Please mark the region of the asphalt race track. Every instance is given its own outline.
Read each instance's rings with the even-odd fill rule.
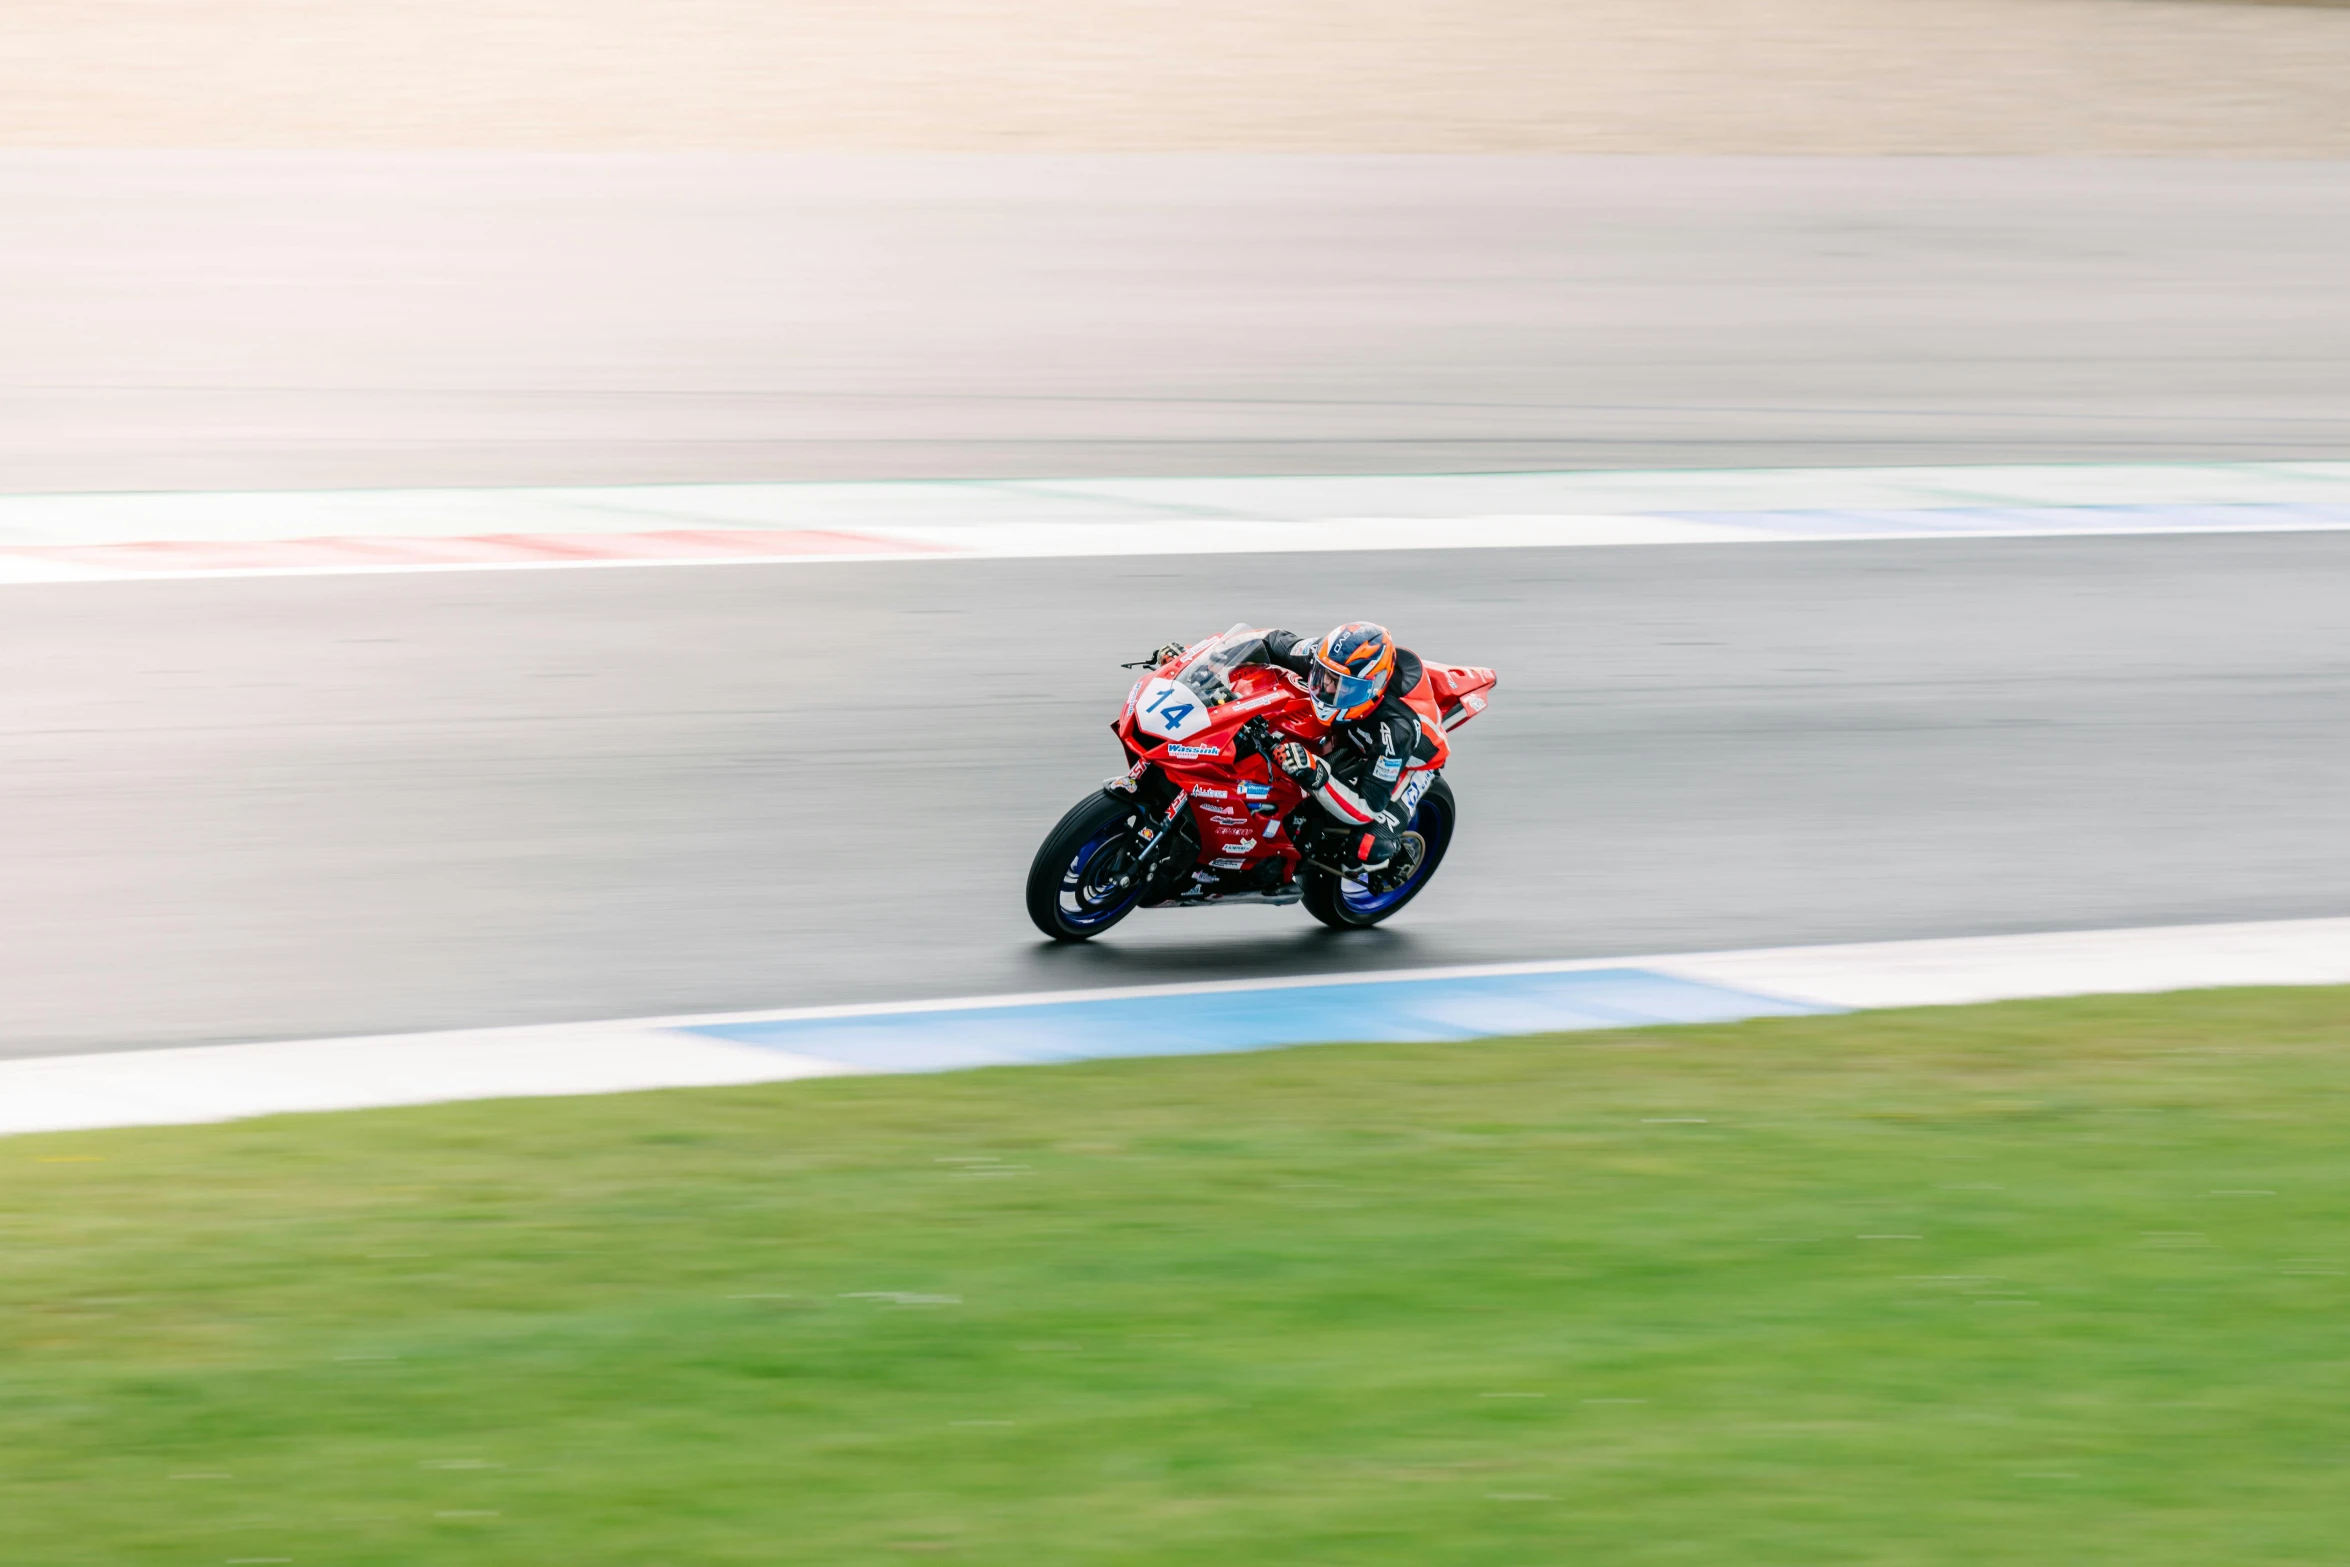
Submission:
[[[2172,922],[2340,915],[2350,876],[2350,536],[2327,534],[981,562],[185,581],[7,589],[0,618],[0,830],[13,894],[0,902],[0,1040],[20,1054],[1415,965]],[[1141,915],[1089,949],[1052,950],[1019,910],[1020,878],[1040,834],[1117,760],[1105,726],[1128,680],[1117,660],[1247,616],[1306,626],[1375,613],[1428,654],[1502,670],[1496,706],[1457,737],[1464,829],[1437,884],[1387,931],[1331,937],[1296,909]]]

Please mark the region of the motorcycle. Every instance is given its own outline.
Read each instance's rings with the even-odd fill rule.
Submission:
[[[1144,669],[1112,727],[1132,765],[1066,813],[1038,850],[1025,885],[1028,913],[1040,932],[1060,942],[1080,942],[1102,934],[1139,908],[1189,908],[1232,903],[1303,904],[1316,919],[1335,929],[1368,928],[1396,914],[1424,888],[1445,857],[1457,820],[1457,801],[1441,773],[1451,753],[1446,735],[1485,709],[1497,677],[1492,669],[1424,663],[1424,676],[1404,697],[1435,742],[1436,755],[1405,768],[1390,805],[1404,820],[1398,851],[1383,867],[1349,866],[1345,845],[1350,833],[1273,763],[1273,747],[1285,737],[1325,752],[1333,727],[1317,718],[1303,680],[1261,659],[1263,631],[1242,624],[1166,657],[1127,666]]]

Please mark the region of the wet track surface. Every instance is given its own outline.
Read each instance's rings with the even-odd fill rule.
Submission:
[[[0,628],[0,824],[13,894],[0,905],[0,1048],[18,1054],[1335,970],[2070,927],[2342,914],[2350,889],[2350,538],[2335,535],[1892,543],[344,577],[9,589]],[[1047,948],[1018,906],[1027,857],[1055,816],[1117,762],[1106,725],[1126,685],[1117,660],[1243,616],[1308,627],[1369,612],[1429,655],[1501,669],[1495,707],[1457,737],[1463,830],[1436,885],[1388,931],[1331,937],[1295,909],[1140,915],[1090,949]]]

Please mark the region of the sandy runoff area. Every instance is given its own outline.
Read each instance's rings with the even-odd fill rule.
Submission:
[[[2350,8],[2192,0],[660,0],[10,0],[0,67],[0,146],[956,150],[1269,150],[1471,152],[2350,154]]]

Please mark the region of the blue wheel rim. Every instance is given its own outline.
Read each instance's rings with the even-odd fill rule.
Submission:
[[[1089,870],[1098,856],[1113,844],[1129,835],[1131,822],[1122,822],[1091,837],[1080,846],[1062,873],[1056,904],[1061,919],[1070,928],[1080,930],[1098,928],[1114,921],[1130,909],[1140,894],[1139,887],[1130,889],[1124,898],[1088,908],[1080,896]]]
[[[1407,880],[1384,892],[1373,892],[1359,879],[1341,879],[1338,890],[1340,903],[1351,913],[1363,916],[1374,916],[1392,909],[1412,895],[1430,874],[1441,829],[1449,827],[1442,804],[1433,798],[1423,798],[1404,830],[1420,833],[1429,846],[1419,865]]]

